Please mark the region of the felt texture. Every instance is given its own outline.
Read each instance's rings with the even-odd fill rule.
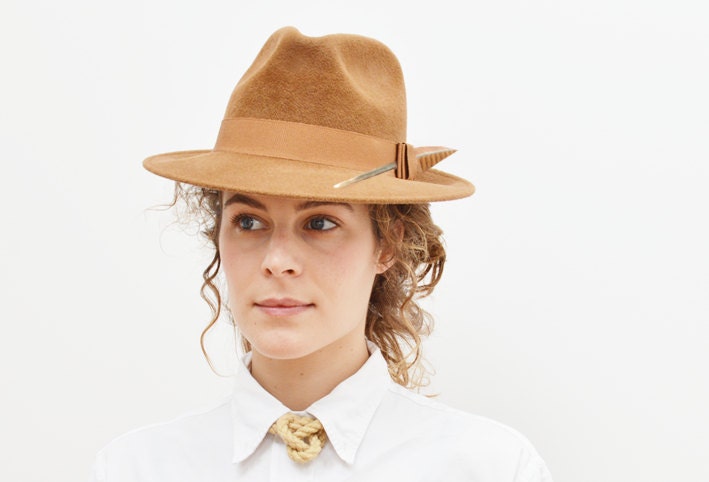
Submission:
[[[256,59],[238,83],[230,99],[224,118],[248,117],[265,118],[319,125],[385,138],[397,142],[406,142],[406,101],[403,74],[398,60],[386,46],[375,40],[355,35],[339,34],[320,37],[305,37],[292,27],[285,27],[272,35],[261,50]]]

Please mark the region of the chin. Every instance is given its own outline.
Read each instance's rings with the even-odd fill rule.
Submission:
[[[270,333],[259,336],[247,337],[253,351],[258,353],[262,356],[272,359],[279,360],[285,360],[302,358],[312,353],[318,349],[310,340],[305,340],[298,336],[291,334],[278,334]]]

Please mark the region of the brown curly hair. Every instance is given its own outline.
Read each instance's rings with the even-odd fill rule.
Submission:
[[[404,387],[417,388],[427,384],[427,371],[422,363],[422,337],[431,333],[433,322],[431,316],[419,306],[416,300],[431,294],[441,277],[446,257],[441,230],[432,220],[428,204],[371,204],[369,210],[374,234],[383,247],[391,256],[389,269],[376,276],[370,299],[365,331],[366,337],[379,347],[388,365],[391,378]],[[221,222],[222,196],[221,191],[176,182],[174,196],[169,206],[178,207],[178,220],[195,223],[214,249],[214,255],[203,273],[203,281],[200,292],[202,297],[209,306],[212,315],[200,338],[202,350],[211,367],[211,362],[205,348],[205,336],[221,316],[222,296],[215,282],[221,263],[218,241]],[[243,349],[250,350],[249,342],[242,337]]]

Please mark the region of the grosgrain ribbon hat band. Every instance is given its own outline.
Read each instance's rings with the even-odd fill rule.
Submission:
[[[222,120],[221,126],[214,150],[302,161],[363,171],[374,171],[378,174],[390,170],[395,170],[396,177],[402,179],[413,179],[417,174],[456,151],[440,146],[415,148],[409,144],[396,142],[355,132],[336,129],[324,126],[268,119],[248,118],[232,118]]]

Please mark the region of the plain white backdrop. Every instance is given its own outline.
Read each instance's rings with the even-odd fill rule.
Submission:
[[[6,481],[85,481],[96,451],[115,436],[139,426],[168,419],[229,394],[230,379],[214,375],[202,357],[197,338],[210,313],[197,294],[207,253],[199,238],[171,225],[171,213],[148,209],[170,199],[172,184],[141,169],[142,158],[161,152],[212,147],[231,90],[272,31],[289,24],[312,36],[338,32],[365,34],[385,42],[400,58],[408,87],[410,143],[458,147],[440,167],[470,179],[479,189],[470,199],[434,205],[434,215],[445,232],[450,260],[436,295],[425,303],[437,320],[436,331],[427,344],[428,358],[437,371],[431,387],[448,404],[497,419],[521,431],[536,445],[558,482],[709,481],[709,192],[709,12],[705,2],[620,0],[427,2],[347,1],[35,1],[3,1],[0,17],[0,107],[1,163],[0,312],[0,479]],[[222,325],[211,342],[216,363],[229,372],[229,329]]]

